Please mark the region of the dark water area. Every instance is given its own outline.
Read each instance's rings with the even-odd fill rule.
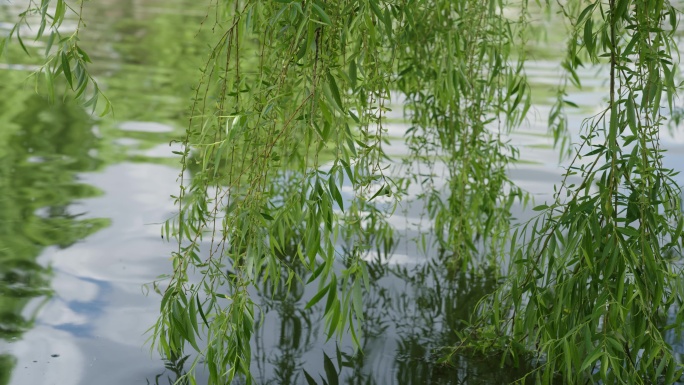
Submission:
[[[171,141],[183,135],[193,90],[211,33],[210,28],[197,29],[208,9],[204,3],[190,0],[100,0],[86,3],[84,18],[88,21],[82,44],[93,60],[91,70],[114,106],[114,115],[99,119],[66,97],[51,103],[35,92],[32,80],[25,81],[36,64],[13,43],[0,61],[0,325],[0,385],[171,384],[187,371],[193,358],[160,356],[149,348],[147,329],[155,323],[161,297],[145,286],[171,269],[170,255],[175,246],[160,238],[161,223],[175,214],[170,195],[177,193],[180,168]],[[498,355],[454,357],[449,366],[441,363],[445,346],[453,346],[480,298],[499,284],[492,271],[457,272],[446,269],[436,252],[420,253],[414,241],[428,225],[418,209],[409,205],[392,222],[401,238],[392,256],[368,255],[372,286],[363,298],[367,316],[363,326],[363,354],[354,354],[350,338],[326,340],[321,305],[305,308],[317,290],[295,283],[289,293],[272,295],[270,286],[253,290],[261,298],[261,316],[253,343],[253,372],[260,384],[306,384],[308,375],[318,384],[505,384],[520,378],[531,369],[530,362],[513,362]],[[510,138],[524,149],[522,161],[511,170],[512,179],[542,201],[562,175],[544,123],[549,103],[543,96],[558,74],[557,63],[545,59],[530,64],[529,75],[539,94],[533,112],[539,117]],[[582,108],[569,118],[576,132],[581,121],[601,101],[603,84],[593,72],[586,72],[587,89],[569,96]],[[667,166],[678,168],[684,161],[684,139],[673,134],[662,141],[670,150],[665,160]],[[6,34],[26,1],[0,2],[0,35]],[[407,124],[395,123],[389,133],[400,138]],[[405,149],[400,142],[393,142],[390,152],[401,156]],[[200,366],[197,384],[207,383]],[[672,340],[676,351],[684,352],[677,340]],[[40,51],[40,42],[28,47]]]

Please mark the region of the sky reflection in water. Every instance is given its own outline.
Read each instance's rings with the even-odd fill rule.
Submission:
[[[175,212],[169,195],[177,192],[178,164],[168,143],[181,134],[187,118],[187,109],[208,38],[206,29],[195,38],[205,7],[191,0],[159,1],[111,0],[87,3],[85,19],[89,21],[84,43],[95,63],[92,68],[115,106],[115,116],[97,121],[73,102],[49,104],[24,82],[27,71],[0,69],[0,212],[0,385],[87,384],[166,384],[183,373],[188,363],[183,356],[163,360],[147,349],[145,332],[157,317],[159,296],[143,294],[142,285],[170,270],[169,256],[174,247],[160,239],[160,223]],[[458,358],[453,368],[438,364],[439,347],[456,343],[455,331],[463,327],[477,300],[497,285],[490,271],[467,274],[448,271],[436,256],[427,264],[412,242],[422,224],[417,204],[394,220],[402,238],[391,261],[371,264],[373,287],[364,299],[367,310],[364,355],[353,355],[349,338],[325,343],[320,306],[303,309],[316,290],[295,286],[291,294],[262,295],[263,321],[253,344],[253,370],[260,383],[305,383],[305,372],[319,383],[335,383],[331,376],[338,375],[340,383],[361,384],[498,384],[518,379],[529,367],[523,361],[518,368],[499,368],[500,357]],[[543,201],[561,175],[542,118],[533,121],[510,138],[514,143],[526,147],[523,161],[512,169],[511,178]],[[583,108],[569,118],[573,128],[601,102],[603,83],[590,80],[588,90],[569,96]],[[557,76],[557,62],[542,60],[530,65],[529,76],[542,92]],[[677,137],[665,137],[664,142],[673,149],[664,162],[676,168],[684,157],[684,147]],[[4,60],[27,64],[31,62],[13,48]],[[0,4],[0,20],[9,21],[17,9]],[[540,96],[532,114],[543,117],[548,109]],[[389,132],[399,138],[406,126],[398,123]],[[390,152],[402,155],[402,143],[394,142]],[[596,73],[587,72],[586,79],[596,79]],[[264,288],[252,290],[257,296]],[[200,372],[198,383],[205,381]]]

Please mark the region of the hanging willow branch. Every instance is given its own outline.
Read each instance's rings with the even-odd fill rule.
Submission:
[[[384,248],[386,254],[393,244],[393,232],[385,219],[395,208],[375,201],[381,198],[399,198],[406,183],[388,173],[385,121],[392,93],[401,93],[409,102],[407,112],[415,127],[409,133],[411,142],[435,141],[428,147],[414,147],[413,157],[421,159],[433,147],[448,170],[446,190],[432,189],[427,196],[438,230],[440,248],[454,255],[454,260],[467,267],[479,239],[502,245],[512,199],[503,198],[511,185],[504,171],[517,152],[505,144],[500,135],[521,122],[530,106],[530,93],[522,69],[523,55],[515,66],[510,64],[525,23],[526,11],[516,23],[503,17],[503,4],[474,1],[387,2],[350,0],[333,4],[320,1],[272,2],[233,1],[214,28],[225,32],[214,47],[205,69],[182,154],[184,170],[193,171],[192,180],[182,186],[177,201],[180,213],[175,224],[166,227],[178,238],[179,248],[174,258],[174,272],[163,298],[161,315],[153,336],[165,355],[179,355],[187,342],[203,356],[212,383],[223,383],[240,374],[249,379],[250,343],[257,312],[247,289],[261,280],[279,280],[284,268],[289,279],[302,279],[296,272],[305,270],[318,291],[307,307],[325,299],[324,316],[328,337],[349,332],[356,346],[361,347],[362,296],[369,283],[361,257],[372,248]],[[342,255],[337,241],[340,236],[350,245],[351,255]],[[344,185],[351,186],[353,194],[343,197]],[[193,268],[201,274],[198,280],[191,280]],[[206,346],[200,347],[198,338],[205,335]],[[445,193],[450,197],[444,203],[438,195]]]
[[[672,111],[678,55],[674,37],[678,14],[667,0],[573,0],[556,4],[572,26],[563,83],[581,84],[576,70],[586,62],[605,68],[609,82],[606,109],[584,122],[574,158],[552,202],[537,207],[540,216],[508,237],[511,204],[524,194],[507,179],[506,168],[518,153],[501,137],[522,122],[530,106],[530,91],[524,72],[528,4],[472,0],[395,0],[291,1],[234,0],[216,3],[213,29],[217,36],[201,74],[183,146],[177,216],[162,231],[179,242],[151,340],[166,357],[179,357],[189,344],[198,353],[187,378],[202,359],[212,384],[226,384],[239,375],[250,381],[251,340],[259,312],[248,291],[262,282],[277,282],[273,290],[288,290],[293,279],[318,287],[307,308],[323,302],[327,337],[350,333],[357,348],[362,345],[363,293],[370,285],[362,257],[375,248],[390,252],[395,238],[387,220],[410,182],[421,186],[438,245],[457,267],[473,266],[479,253],[497,254],[510,243],[507,283],[481,304],[480,319],[459,347],[498,348],[514,359],[532,351],[538,368],[531,374],[547,385],[560,377],[567,383],[674,383],[682,372],[664,335],[682,322],[682,287],[674,260],[681,256],[683,223],[673,171],[663,167],[658,132],[665,120],[660,107],[663,94]],[[59,27],[69,9],[79,16],[83,2],[73,9],[66,0],[31,1],[20,22],[0,44],[15,36],[24,51],[22,24],[32,15],[40,16],[36,39],[46,38],[45,64],[41,68],[50,96],[55,77],[63,74],[69,87],[94,110],[100,91],[85,67],[90,60],[77,43],[82,19],[74,35],[60,36]],[[393,175],[384,149],[388,144],[386,121],[392,94],[405,101],[405,116],[413,123],[405,137],[411,153],[403,168],[413,174],[405,178]],[[568,143],[567,121],[563,115],[565,89],[562,84],[548,122],[556,143]],[[580,186],[566,184],[571,175],[582,175]],[[348,254],[340,252],[341,241],[352,245]]]
[[[247,289],[259,281],[280,280],[282,268],[290,279],[302,279],[297,273],[304,267],[319,290],[307,307],[326,297],[325,321],[328,337],[350,331],[356,346],[360,346],[362,281],[369,279],[360,257],[370,246],[363,234],[382,230],[384,214],[370,201],[379,194],[389,195],[394,184],[385,174],[383,142],[383,118],[389,98],[388,75],[394,71],[388,41],[379,31],[376,12],[366,5],[350,2],[329,6],[321,2],[291,2],[235,1],[216,22],[216,30],[226,30],[213,49],[198,91],[183,154],[184,170],[193,171],[192,180],[182,186],[177,201],[180,213],[175,226],[169,226],[178,239],[179,249],[174,258],[174,273],[164,295],[160,320],[154,328],[154,339],[166,355],[179,355],[187,342],[202,355],[212,383],[229,383],[237,374],[250,379],[250,342],[254,327],[256,311]],[[342,256],[335,245],[340,234],[357,239],[354,255]],[[344,183],[353,186],[354,196],[342,197]],[[192,268],[200,273],[199,281],[190,281]],[[205,335],[206,346],[200,347],[196,340]],[[211,238],[209,244],[202,244],[203,237]]]
[[[540,366],[536,374],[542,383],[550,383],[560,376],[565,383],[618,383],[671,384],[680,379],[682,369],[664,335],[682,323],[682,298],[681,271],[674,262],[682,250],[682,221],[679,197],[681,192],[672,178],[676,172],[663,167],[658,133],[665,120],[661,113],[661,96],[666,94],[670,108],[677,89],[673,79],[677,66],[675,35],[677,24],[676,10],[666,1],[612,0],[608,2],[595,1],[577,10],[573,18],[575,31],[571,39],[578,42],[568,53],[567,62],[576,67],[587,61],[603,66],[608,74],[609,89],[606,109],[584,123],[578,155],[567,170],[566,177],[577,174],[584,178],[579,186],[563,184],[552,203],[535,208],[543,212],[539,219],[522,227],[510,251],[512,273],[508,282],[483,304],[481,322],[492,326],[475,328],[473,332],[490,340],[514,358],[527,349],[536,351]]]
[[[99,110],[101,117],[110,113],[112,108],[110,100],[101,91],[97,83],[86,67],[92,60],[79,44],[80,35],[86,27],[85,21],[81,17],[85,0],[72,3],[65,0],[43,0],[39,2],[30,0],[24,11],[20,13],[17,22],[10,31],[8,36],[0,38],[0,57],[2,57],[8,42],[15,38],[21,48],[27,55],[36,54],[43,56],[42,65],[32,74],[36,83],[36,90],[40,86],[45,89],[49,100],[54,101],[56,83],[59,78],[66,80],[67,89],[74,92],[74,97],[94,113]],[[75,15],[77,19],[76,27],[73,32],[64,34],[60,28],[67,17]],[[33,40],[42,40],[46,43],[42,52],[28,48],[23,41],[28,37]],[[103,99],[105,106],[97,110],[98,101]],[[35,17],[39,20],[37,24],[32,23]]]

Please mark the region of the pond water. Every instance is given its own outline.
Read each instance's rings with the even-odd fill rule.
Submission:
[[[170,271],[170,253],[175,247],[160,238],[160,224],[175,213],[170,196],[177,192],[178,163],[168,143],[184,131],[192,88],[205,53],[207,30],[197,31],[207,7],[193,0],[100,0],[86,3],[87,26],[83,43],[95,63],[92,69],[114,105],[115,115],[96,120],[73,102],[48,104],[25,79],[33,63],[12,45],[0,64],[0,293],[0,385],[171,384],[187,367],[189,361],[164,359],[150,351],[146,331],[157,318],[160,296],[145,291],[143,285]],[[354,355],[348,340],[326,342],[318,308],[303,309],[313,294],[297,286],[287,297],[263,297],[264,320],[253,343],[253,370],[260,384],[306,384],[304,370],[319,383],[380,384],[495,384],[511,382],[525,373],[525,365],[501,368],[499,357],[459,358],[457,368],[441,366],[434,349],[452,344],[478,299],[497,285],[491,274],[448,276],[435,256],[421,257],[412,241],[420,213],[411,209],[395,223],[404,235],[389,263],[371,264],[372,288],[364,300],[367,310],[364,355]],[[559,63],[541,58],[527,67],[537,95],[530,123],[510,137],[522,149],[523,159],[510,172],[514,181],[541,201],[549,196],[562,173],[544,123],[549,107],[544,95],[557,80]],[[582,119],[600,106],[605,85],[598,71],[585,71],[586,88],[569,96],[581,107],[570,115],[570,125],[576,133]],[[684,162],[684,138],[667,134],[662,143],[669,149],[665,164],[679,170]],[[23,2],[8,4],[0,1],[0,35],[7,33]],[[396,123],[389,132],[399,138],[407,126]],[[400,155],[402,146],[395,142],[390,151]],[[197,383],[206,383],[200,370]]]

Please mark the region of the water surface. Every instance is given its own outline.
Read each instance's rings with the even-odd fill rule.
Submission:
[[[11,46],[0,70],[0,191],[0,385],[95,384],[166,384],[181,375],[189,363],[182,357],[164,359],[148,349],[146,330],[157,318],[159,296],[145,293],[142,285],[169,271],[172,246],[160,238],[160,223],[175,213],[169,196],[177,192],[178,165],[169,142],[183,133],[194,82],[204,54],[209,31],[197,29],[207,8],[191,0],[110,0],[86,3],[84,45],[95,63],[91,68],[115,106],[115,115],[97,119],[69,100],[50,104],[24,80],[35,63]],[[380,384],[499,384],[519,378],[528,368],[525,363],[501,366],[500,357],[457,358],[455,368],[440,365],[438,348],[456,343],[456,331],[463,327],[478,299],[498,284],[491,273],[466,274],[445,271],[437,255],[422,256],[413,242],[424,220],[416,207],[407,207],[406,216],[392,220],[403,237],[389,261],[370,264],[373,286],[364,299],[367,314],[363,355],[354,355],[349,339],[325,341],[320,307],[304,308],[314,293],[296,285],[289,295],[262,297],[264,318],[254,341],[253,371],[260,383],[305,384],[304,371],[319,383]],[[536,95],[529,123],[510,138],[523,149],[523,159],[510,172],[512,179],[540,201],[549,197],[562,172],[544,122],[551,101],[546,96],[558,78],[558,62],[540,58],[527,67]],[[606,93],[600,69],[583,72],[587,87],[569,96],[581,107],[568,118],[576,135],[583,118],[595,110]],[[665,165],[681,169],[684,159],[683,138],[669,135],[663,141],[669,149]],[[5,33],[22,2],[0,7],[0,33]],[[407,125],[396,123],[389,133],[400,138]],[[400,156],[405,150],[397,140],[388,151]],[[204,383],[201,371],[197,383]]]

